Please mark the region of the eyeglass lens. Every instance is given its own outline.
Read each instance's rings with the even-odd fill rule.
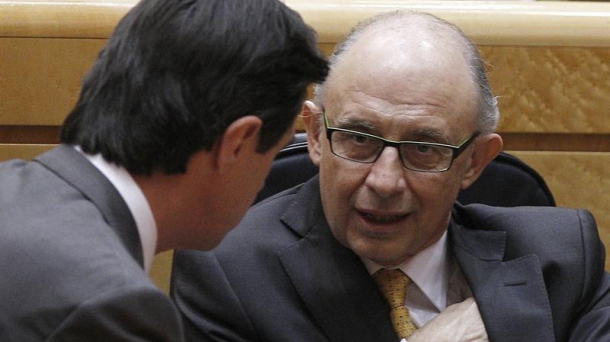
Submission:
[[[334,130],[331,135],[331,146],[335,154],[343,158],[359,162],[370,163],[374,162],[379,156],[384,148],[388,143],[377,137],[357,133],[338,130]],[[453,155],[453,150],[448,147],[416,142],[405,142],[398,145],[403,163],[406,168],[418,171],[439,171],[447,169],[451,163]]]

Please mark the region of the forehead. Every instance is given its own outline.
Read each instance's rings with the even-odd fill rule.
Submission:
[[[398,110],[390,112],[381,111],[364,106],[360,106],[355,102],[345,107],[341,110],[335,111],[329,108],[325,108],[327,118],[331,127],[343,128],[363,132],[398,141],[407,140],[426,140],[444,143],[453,143],[455,138],[460,140],[462,128],[457,121],[454,123],[448,122],[447,117],[440,115],[431,115],[412,113],[414,112],[409,110],[403,111]],[[464,126],[463,131],[469,131],[468,127]]]
[[[402,135],[409,131],[435,131],[449,137],[449,132],[471,130],[475,120],[476,96],[473,79],[459,43],[447,41],[448,37],[436,35],[430,32],[412,32],[406,29],[394,27],[390,29],[378,28],[366,32],[347,50],[329,75],[327,96],[325,105],[329,111],[329,118],[338,119],[344,122],[365,122],[382,130],[387,126],[391,127],[393,132],[400,130]]]

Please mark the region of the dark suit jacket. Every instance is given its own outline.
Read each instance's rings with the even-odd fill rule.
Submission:
[[[153,285],[143,270],[142,250],[135,222],[123,199],[107,179],[79,153],[71,147],[62,145],[30,162],[14,160],[0,164],[0,341],[32,342],[41,341],[183,341],[181,322],[177,311],[169,298]]]
[[[318,179],[314,178],[303,186],[286,191],[254,207],[238,227],[229,234],[217,249],[211,252],[183,251],[176,253],[172,281],[172,294],[185,319],[187,341],[272,341],[397,342],[388,314],[389,310],[359,257],[337,242],[330,231],[321,208]],[[604,249],[599,239],[592,216],[587,211],[552,208],[497,208],[479,205],[463,207],[456,205],[449,231],[449,246],[476,298],[491,341],[610,341],[609,277],[604,271]]]

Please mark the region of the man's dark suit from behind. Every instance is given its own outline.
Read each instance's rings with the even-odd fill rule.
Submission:
[[[177,311],[167,296],[153,284],[145,272],[141,244],[134,220],[124,200],[110,182],[80,153],[72,147],[63,145],[29,162],[15,161],[0,164],[0,209],[0,225],[2,232],[0,243],[0,268],[3,274],[0,284],[2,295],[0,302],[0,319],[3,341],[137,341],[141,332],[146,331],[149,337],[157,341],[182,341],[182,328]],[[115,317],[126,317],[122,321]]]

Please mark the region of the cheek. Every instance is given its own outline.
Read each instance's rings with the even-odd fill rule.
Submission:
[[[332,156],[325,156],[323,161],[320,166],[320,185],[322,194],[322,198],[325,203],[325,205],[347,207],[350,205],[350,200],[359,187],[363,185],[365,180],[366,174],[356,168],[351,167],[345,163],[352,163]]]
[[[329,225],[336,238],[345,245],[346,236],[351,226],[349,221],[353,216],[352,210],[356,194],[363,184],[366,177],[366,173],[356,168],[351,168],[344,164],[349,161],[335,160],[339,158],[329,158],[321,163],[320,170],[320,187],[323,209]]]
[[[460,188],[460,183],[459,178],[455,174],[439,173],[437,174],[419,174],[409,179],[409,187],[424,209],[424,212],[434,215],[447,210],[453,206]]]
[[[327,163],[322,163],[319,171],[320,187],[321,198],[325,214],[328,219],[336,220],[340,209],[339,203],[346,202],[342,199],[344,195],[341,193],[340,185],[340,179],[337,172],[333,172],[332,168],[328,167]]]

